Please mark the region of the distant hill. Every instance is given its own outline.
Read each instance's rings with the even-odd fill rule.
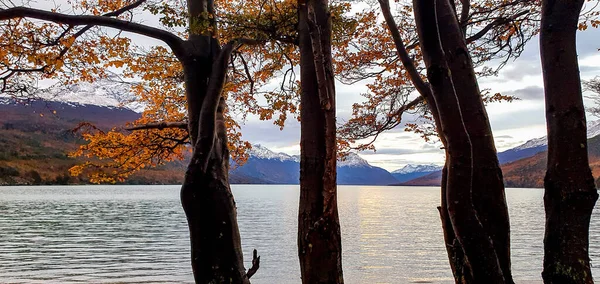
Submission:
[[[543,182],[546,169],[547,159],[547,152],[545,151],[533,156],[506,164],[502,166],[506,187],[543,187]],[[588,139],[588,153],[589,161],[597,186],[600,185],[600,136],[596,136]]]
[[[75,177],[69,176],[68,169],[83,160],[68,157],[67,153],[76,150],[83,141],[71,131],[81,122],[89,122],[102,129],[108,130],[139,118],[140,114],[129,108],[119,107],[120,103],[110,97],[103,99],[107,90],[101,88],[97,90],[88,86],[86,88],[70,90],[71,93],[53,96],[53,98],[74,98],[74,91],[82,91],[82,95],[98,97],[78,101],[86,102],[90,101],[99,105],[71,101],[67,102],[41,100],[17,101],[7,98],[0,98],[0,164],[0,184],[79,184],[88,182],[85,176]],[[237,166],[232,162],[230,177],[230,183],[259,184],[299,184],[299,157],[274,152],[257,144],[250,152],[250,157],[245,165]],[[396,179],[384,169],[372,166],[358,155],[352,153],[347,160],[338,162],[338,184],[377,185],[386,185],[397,183]],[[125,183],[132,184],[178,184],[182,181],[187,161],[176,161],[155,169],[145,169],[129,178]]]
[[[391,172],[394,177],[400,183],[409,181],[420,177],[425,176],[431,173],[439,171],[442,169],[442,166],[432,164],[426,165],[416,165],[408,164],[402,168]]]
[[[284,153],[276,153],[260,145],[254,145],[249,153],[250,157],[244,165],[240,166],[232,166],[230,177],[233,178],[232,183],[237,180],[236,176],[243,176],[248,178],[245,183],[291,184],[298,184],[300,165],[298,156],[291,156]],[[397,182],[395,178],[387,171],[381,168],[373,166],[356,154],[350,154],[345,161],[338,161],[337,179],[339,184],[366,185],[389,185]]]
[[[527,141],[526,143],[517,147],[498,153],[498,159],[501,164],[509,163],[517,160],[525,158],[530,157],[536,154],[547,150],[547,143],[545,137]]]
[[[390,185],[398,182],[386,169],[370,165],[367,161],[361,158],[356,154],[352,153],[345,159],[347,160],[338,162],[337,176],[338,180],[338,184],[365,185]]]
[[[71,177],[67,170],[79,161],[67,156],[68,152],[75,150],[83,141],[71,131],[81,122],[90,122],[101,128],[108,129],[138,118],[139,114],[128,109],[90,105],[69,104],[65,103],[39,100],[23,101],[17,101],[5,98],[0,98],[0,150],[0,184],[51,184],[84,183],[88,181],[82,177]],[[131,182],[138,182],[133,178]]]
[[[529,140],[528,142],[515,148],[505,151],[499,154],[499,159],[504,152],[505,160],[510,160],[512,161],[501,165],[505,184],[506,187],[543,188],[543,181],[546,169],[547,157],[547,141],[545,137]],[[596,184],[600,186],[600,124],[596,122],[589,126],[588,131],[588,147],[588,151],[590,166],[596,180]],[[439,186],[441,182],[441,170],[403,183],[401,185],[420,186]],[[514,159],[520,156],[526,156],[516,160]]]

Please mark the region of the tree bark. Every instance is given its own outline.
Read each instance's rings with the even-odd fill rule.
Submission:
[[[437,132],[446,152],[446,157],[448,157],[447,148],[447,142],[442,132],[441,120],[439,115],[437,106],[434,99],[430,84],[426,83],[421,77],[414,64],[413,59],[409,56],[397,25],[393,17],[388,0],[379,0],[380,6],[385,20],[395,45],[399,57],[411,81],[421,96],[426,101],[436,126]],[[445,164],[442,172],[441,193],[441,206],[438,207],[443,228],[445,245],[447,252],[452,272],[456,283],[471,283],[471,272],[470,267],[466,261],[462,248],[455,235],[447,209],[446,186],[448,167],[448,159],[446,158]]]
[[[505,190],[492,132],[467,46],[463,31],[458,22],[454,8],[449,0],[437,0],[436,11],[440,38],[446,61],[450,70],[452,81],[458,83],[454,84],[454,89],[460,104],[460,109],[465,126],[468,130],[472,146],[473,172],[472,197],[477,216],[493,243],[503,274],[506,283],[514,283],[512,279],[510,255],[510,231],[508,211],[505,194]]]
[[[25,17],[74,26],[86,26],[74,35],[79,36],[94,26],[103,26],[147,36],[162,41],[169,46],[183,66],[188,116],[187,126],[193,151],[192,157],[187,169],[181,191],[181,200],[187,219],[190,230],[192,265],[196,283],[249,283],[249,278],[258,270],[260,257],[254,252],[253,265],[247,275],[244,267],[235,204],[228,181],[229,158],[226,128],[224,120],[225,102],[221,95],[226,77],[227,67],[235,42],[228,43],[221,49],[215,35],[217,29],[214,17],[214,0],[187,0],[189,19],[189,39],[185,40],[168,31],[112,17],[139,6],[145,1],[137,1],[119,9],[101,16],[83,15],[68,15],[55,12],[23,7],[0,9],[0,20]],[[129,130],[172,127],[182,128],[181,123],[164,123],[132,128]],[[212,29],[199,30],[207,22]]]
[[[448,211],[447,194],[447,187],[448,167],[449,163],[448,154],[446,151],[446,158],[444,166],[442,170],[441,187],[441,205],[437,208],[440,215],[444,237],[445,245],[449,260],[449,263],[456,283],[473,283],[471,269],[465,258],[463,250],[454,232]],[[429,99],[426,99],[432,114],[440,140],[444,146],[444,150],[447,151],[447,142],[443,134],[440,117],[431,91],[427,92]]]
[[[494,248],[493,243],[481,222],[474,206],[472,193],[476,184],[474,149],[470,126],[466,121],[461,106],[462,99],[458,96],[441,42],[439,26],[447,24],[438,20],[436,13],[436,0],[414,1],[413,2],[420,43],[427,71],[427,75],[433,92],[433,98],[439,114],[441,129],[447,145],[446,151],[447,157],[447,172],[445,188],[447,212],[455,235],[461,246],[470,269],[473,283],[505,283],[498,257]]]
[[[202,54],[183,59],[186,93],[188,100],[188,116],[190,137],[193,147],[192,158],[186,172],[181,192],[181,200],[187,218],[190,231],[192,266],[196,283],[249,283],[244,267],[235,204],[228,181],[229,153],[227,146],[227,138],[223,115],[225,102],[221,95],[230,50],[224,49],[206,54],[204,49]],[[190,54],[194,54],[195,50],[190,49]],[[219,56],[212,56],[211,53]]]
[[[336,166],[335,92],[331,52],[331,22],[327,0],[312,0],[308,1],[299,1],[298,11],[299,19],[299,38],[301,78],[301,125],[300,198],[298,222],[298,245],[302,282],[314,284],[319,283],[343,283],[341,256],[341,239],[337,203]]]
[[[190,14],[190,36],[184,45],[185,51],[177,55],[183,66],[188,113],[188,127],[193,153],[187,169],[181,191],[181,200],[187,219],[190,232],[191,248],[191,262],[196,283],[234,283],[250,284],[249,278],[244,267],[242,250],[235,203],[229,184],[229,151],[227,145],[227,133],[224,120],[225,100],[221,95],[226,78],[227,67],[235,43],[228,43],[221,48],[216,38],[208,31],[196,31],[194,27],[203,21],[212,21],[207,14],[213,12],[213,2],[205,0],[189,0],[188,7]],[[253,261],[254,267],[249,272],[250,276],[257,271],[259,258],[255,257]]]
[[[576,35],[579,16],[584,0],[569,1],[542,0],[542,18],[540,36],[540,44],[546,104],[546,115],[548,134],[548,157],[547,170],[544,182],[545,191],[544,200],[546,216],[546,225],[544,241],[544,269],[542,275],[545,283],[593,283],[588,250],[589,242],[589,225],[592,211],[598,196],[588,162],[585,112],[583,103],[576,48]]]

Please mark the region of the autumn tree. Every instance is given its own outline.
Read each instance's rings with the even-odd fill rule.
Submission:
[[[246,271],[244,267],[234,199],[229,186],[228,173],[231,144],[228,140],[228,133],[239,141],[239,135],[231,131],[235,126],[228,114],[224,90],[231,96],[231,100],[241,102],[248,106],[255,106],[248,90],[265,83],[270,75],[282,69],[285,45],[293,42],[285,33],[289,28],[289,16],[294,14],[290,8],[271,7],[266,13],[269,21],[265,23],[262,17],[246,22],[250,28],[219,29],[233,25],[226,20],[235,19],[241,12],[257,12],[253,6],[244,10],[234,3],[220,10],[225,14],[231,10],[230,17],[219,17],[213,1],[191,0],[186,2],[156,3],[139,1],[83,1],[74,3],[73,14],[62,13],[57,8],[50,11],[26,7],[6,7],[0,10],[2,25],[1,74],[2,92],[17,95],[26,94],[37,79],[50,79],[66,83],[89,81],[108,76],[107,68],[123,68],[124,77],[141,78],[145,83],[135,84],[132,88],[148,108],[141,119],[130,126],[131,135],[117,131],[85,134],[91,143],[82,147],[79,154],[111,159],[109,163],[91,161],[73,170],[77,173],[92,167],[102,170],[93,176],[97,181],[108,181],[115,178],[123,178],[142,167],[156,165],[183,155],[184,144],[189,143],[192,151],[181,192],[181,201],[188,220],[191,243],[191,258],[195,281],[199,283],[249,283],[249,278],[258,270],[259,260],[255,252],[252,269]],[[129,32],[154,39],[163,43],[148,50],[133,47],[130,40],[120,33]],[[147,13],[158,15],[161,28],[133,22],[134,9],[141,7]],[[261,66],[254,68],[257,63],[241,57],[248,46],[261,43]],[[244,71],[230,72],[230,82],[251,81],[250,87],[241,90],[227,81],[228,67],[234,60],[242,65]],[[117,33],[107,32],[100,28],[117,29]],[[269,25],[277,25],[276,37]],[[251,36],[244,39],[238,35]],[[278,11],[276,15],[267,12]]]
[[[406,122],[406,128],[421,135],[427,140],[435,140],[437,135],[431,112],[424,102],[419,84],[413,83],[414,75],[425,76],[425,71],[413,14],[412,1],[378,1],[379,7],[370,7],[361,13],[357,30],[353,38],[348,44],[336,51],[336,69],[342,82],[348,85],[361,80],[370,79],[372,83],[367,84],[368,92],[364,93],[365,101],[353,104],[353,117],[346,122],[340,130],[340,137],[354,148],[361,150],[371,148],[379,135]],[[519,56],[526,44],[537,32],[537,22],[539,22],[539,12],[534,2],[518,0],[501,2],[480,0],[471,1],[452,1],[459,21],[478,77],[495,75],[509,61]],[[487,90],[481,90],[485,102],[510,101],[514,98]],[[420,118],[415,121],[402,121],[403,114],[417,114]],[[414,69],[406,68],[404,62],[412,62]],[[401,45],[405,51],[400,53]]]
[[[445,190],[446,208],[441,208],[442,216],[447,213],[455,236],[460,245],[470,272],[467,277],[474,283],[511,283],[508,214],[504,194],[504,188],[490,127],[477,84],[474,71],[464,37],[451,3],[447,1],[414,1],[416,23],[423,56],[432,93],[432,100],[437,108],[440,129],[446,143],[446,165]]]
[[[387,0],[379,0],[379,9],[385,21],[378,25],[378,12],[374,9],[364,12],[371,16],[357,28],[357,39],[350,43],[349,48],[340,52],[344,60],[340,60],[341,78],[348,82],[370,78],[375,81],[368,85],[367,102],[354,105],[354,116],[341,128],[341,136],[350,144],[369,137],[369,142],[353,146],[359,149],[369,149],[379,134],[400,125],[404,112],[421,113],[425,124],[409,123],[407,127],[429,139],[437,132],[446,152],[446,163],[442,179],[442,204],[439,208],[451,267],[457,283],[477,283],[484,281],[511,283],[508,217],[502,180],[490,127],[483,102],[514,99],[510,97],[479,90],[476,77],[492,75],[509,60],[519,55],[525,44],[535,33],[538,12],[532,1],[508,1],[500,3],[489,1],[430,1],[398,2],[394,11]],[[365,67],[357,70],[344,67],[346,63]],[[491,60],[501,63],[495,68],[484,65]]]
[[[332,59],[332,26],[330,9],[327,0],[298,1],[298,27],[301,77],[301,125],[300,198],[298,224],[298,249],[303,283],[343,283],[342,266],[341,236],[337,205],[336,163],[337,159],[336,132],[335,92]]]
[[[69,15],[57,9],[47,11],[23,7],[7,7],[0,11],[2,25],[2,91],[16,96],[29,95],[36,80],[50,79],[63,85],[114,77],[113,72],[121,72],[122,83],[130,85],[137,101],[146,106],[141,118],[124,128],[116,128],[106,132],[85,124],[80,127],[87,142],[73,155],[87,157],[87,162],[72,168],[72,174],[89,174],[92,182],[112,182],[125,179],[140,169],[157,166],[176,159],[183,159],[188,149],[193,149],[181,194],[190,229],[192,245],[192,264],[197,282],[226,282],[245,283],[258,267],[258,257],[254,254],[253,267],[246,273],[243,266],[233,199],[227,178],[229,154],[238,162],[243,161],[248,143],[243,141],[234,115],[255,114],[282,127],[289,114],[297,115],[299,87],[293,68],[299,64],[298,10],[297,1],[241,1],[216,4],[212,1],[158,2],[135,1],[75,1]],[[335,195],[335,107],[330,51],[332,38],[339,45],[345,43],[356,22],[340,16],[350,10],[349,3],[313,4],[311,16],[317,18],[304,23],[304,49],[309,56],[304,56],[303,74],[314,72],[326,61],[329,67],[324,68],[327,85],[318,84],[312,74],[305,79],[318,85],[305,84],[307,105],[312,105],[317,95],[317,109],[303,108],[308,111],[307,118],[313,114],[327,118],[326,126],[320,124],[324,132],[310,138],[310,131],[302,130],[308,138],[303,156],[306,177],[304,201],[313,224],[322,219],[318,210],[324,210],[326,222],[316,230],[307,222],[303,223],[311,239],[302,247],[322,247],[326,253],[305,254],[303,270],[321,279],[330,267],[336,267],[331,281],[341,282],[341,249]],[[128,32],[156,39],[163,43],[152,47],[138,46],[120,32]],[[160,28],[134,22],[135,13],[152,14],[158,20]],[[317,58],[310,53],[319,40],[322,47]],[[328,107],[322,106],[323,91],[332,99]],[[268,86],[277,75],[279,87],[270,90]],[[312,145],[313,138],[320,139],[327,136],[323,145]],[[331,236],[319,236],[323,230],[331,232]],[[332,257],[321,259],[328,252],[334,252]],[[103,29],[107,27],[118,30],[114,33]],[[324,150],[327,154],[325,161],[321,160]],[[259,97],[268,104],[261,105]],[[321,183],[319,177],[328,179]],[[336,244],[331,250],[327,245]]]
[[[576,46],[576,34],[579,26],[580,16],[584,1],[564,1],[542,0],[540,43],[546,105],[546,116],[548,135],[548,158],[546,175],[544,181],[545,192],[544,201],[546,216],[546,224],[544,242],[544,269],[542,275],[545,283],[593,283],[589,254],[589,225],[592,212],[598,196],[588,159],[586,119],[582,96],[582,88],[580,79]]]

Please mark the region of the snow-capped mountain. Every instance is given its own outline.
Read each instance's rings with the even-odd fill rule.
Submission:
[[[293,156],[283,153],[277,153],[259,144],[253,144],[252,147],[248,152],[249,155],[254,158],[261,159],[275,159],[281,161],[290,161],[299,162],[299,156]]]
[[[245,164],[241,166],[233,166],[230,175],[233,182],[240,183],[257,183],[280,184],[298,184],[300,168],[299,156],[294,156],[283,153],[277,153],[261,145],[255,144],[249,152],[249,158]],[[397,182],[391,174],[384,169],[370,165],[367,161],[363,159],[357,154],[352,153],[347,156],[345,160],[338,162],[337,176],[338,184],[371,185],[389,185]]]
[[[345,158],[344,160],[339,160],[337,164],[339,168],[340,167],[365,167],[372,168],[373,166],[371,165],[365,160],[355,153],[349,153]]]
[[[542,146],[546,146],[547,144],[547,137],[545,136],[543,137],[537,138],[529,140],[525,143],[521,145],[514,148],[512,149],[516,150],[519,150],[537,147]],[[588,139],[594,137],[598,135],[600,135],[600,120],[596,120],[596,121],[589,122],[587,126],[587,137]]]
[[[402,168],[392,172],[392,176],[400,182],[405,182],[417,178],[427,175],[434,172],[440,171],[443,167],[434,164],[418,165],[408,164]]]
[[[522,150],[532,148],[534,148],[547,145],[547,138],[545,135],[544,137],[536,138],[529,140],[525,143],[518,146],[514,148],[511,149],[513,150]]]
[[[86,82],[82,82],[75,84],[63,86],[55,86],[39,90],[33,94],[33,100],[39,100],[64,103],[73,106],[90,105],[111,108],[123,108],[131,110],[140,114],[144,109],[144,105],[136,101],[136,97],[130,90],[131,85],[124,82],[119,82],[109,79],[105,79],[92,83]],[[7,97],[3,98],[4,103],[8,102]]]
[[[132,86],[126,83],[107,80],[101,80],[93,83],[83,82],[76,84],[52,88],[45,92],[39,92],[39,97],[43,100],[64,102],[74,104],[103,106],[105,107],[116,108],[120,107],[132,110],[139,113],[143,111],[144,106],[135,100],[135,95],[131,93],[130,88]]]
[[[534,155],[547,149],[547,137],[545,136],[543,137],[537,138],[529,140],[525,143],[514,148],[498,153],[498,159],[501,164],[507,163],[518,160],[523,158],[530,157]],[[588,123],[587,128],[587,135],[588,139],[600,135],[600,120],[596,120]]]
[[[436,164],[419,165],[407,164],[407,165],[400,169],[393,171],[392,174],[396,173],[401,174],[405,174],[417,172],[430,172],[437,171],[442,169],[442,166],[434,165]]]

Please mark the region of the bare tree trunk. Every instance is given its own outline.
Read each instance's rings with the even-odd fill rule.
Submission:
[[[593,283],[588,250],[589,244],[589,225],[592,211],[598,196],[588,162],[585,112],[583,103],[576,48],[576,35],[579,16],[584,0],[567,1],[542,0],[542,20],[540,36],[540,43],[546,103],[546,115],[548,134],[548,165],[544,183],[545,191],[544,201],[546,214],[546,226],[544,242],[544,269],[542,275],[545,283]]]
[[[446,187],[448,171],[448,163],[447,142],[443,134],[440,117],[430,84],[426,83],[421,77],[414,64],[413,59],[409,56],[397,25],[392,14],[388,0],[379,0],[380,6],[387,25],[395,44],[398,55],[407,73],[416,89],[425,100],[434,119],[438,135],[446,150],[446,161],[442,172],[441,193],[441,205],[438,209],[441,219],[444,235],[444,239],[449,261],[456,283],[471,283],[471,272],[469,264],[466,261],[462,247],[456,238],[448,212],[446,192]]]
[[[449,160],[447,150],[448,148],[446,139],[442,131],[442,125],[436,102],[432,92],[430,88],[428,88],[429,91],[424,92],[425,99],[434,119],[437,132],[446,152],[446,158],[444,166],[442,170],[441,187],[441,206],[437,207],[440,215],[444,237],[445,244],[452,272],[456,283],[472,283],[472,274],[470,266],[466,261],[463,249],[454,232],[448,211],[447,192],[447,184]]]
[[[181,191],[181,200],[187,219],[190,232],[191,248],[191,262],[196,283],[237,283],[249,284],[249,278],[258,270],[259,258],[254,251],[253,267],[247,273],[244,267],[240,236],[237,220],[235,202],[229,185],[229,153],[227,143],[227,133],[224,120],[225,100],[221,95],[226,78],[227,68],[232,52],[237,43],[231,42],[221,48],[217,39],[211,34],[217,27],[212,17],[208,17],[214,13],[213,1],[201,0],[187,0],[190,16],[190,26],[197,26],[206,23],[214,27],[205,31],[196,31],[190,28],[190,37],[183,45],[183,50],[176,55],[183,65],[188,113],[188,127],[193,153],[187,169]]]
[[[335,95],[331,53],[331,22],[327,0],[312,0],[310,1],[299,1],[298,11],[299,17],[299,35],[301,82],[301,126],[300,197],[298,224],[298,249],[303,283],[343,283],[341,256],[341,241],[339,220],[337,208],[336,154]]]
[[[413,4],[422,53],[427,69],[427,74],[433,93],[433,98],[439,114],[441,129],[447,145],[446,152],[447,156],[446,199],[447,212],[455,235],[461,246],[470,269],[473,283],[505,283],[501,267],[491,239],[480,221],[473,204],[473,194],[475,182],[475,169],[474,148],[469,126],[465,121],[461,107],[461,98],[457,95],[443,48],[438,27],[447,23],[439,22],[436,13],[436,0],[414,0]]]
[[[449,0],[437,0],[436,8],[440,39],[453,82],[460,82],[453,85],[457,97],[460,102],[460,109],[465,126],[468,130],[472,146],[473,172],[472,197],[474,206],[479,220],[490,237],[497,254],[506,283],[513,283],[511,270],[510,251],[510,227],[503,180],[489,120],[485,108],[463,32],[459,25],[454,8]]]

